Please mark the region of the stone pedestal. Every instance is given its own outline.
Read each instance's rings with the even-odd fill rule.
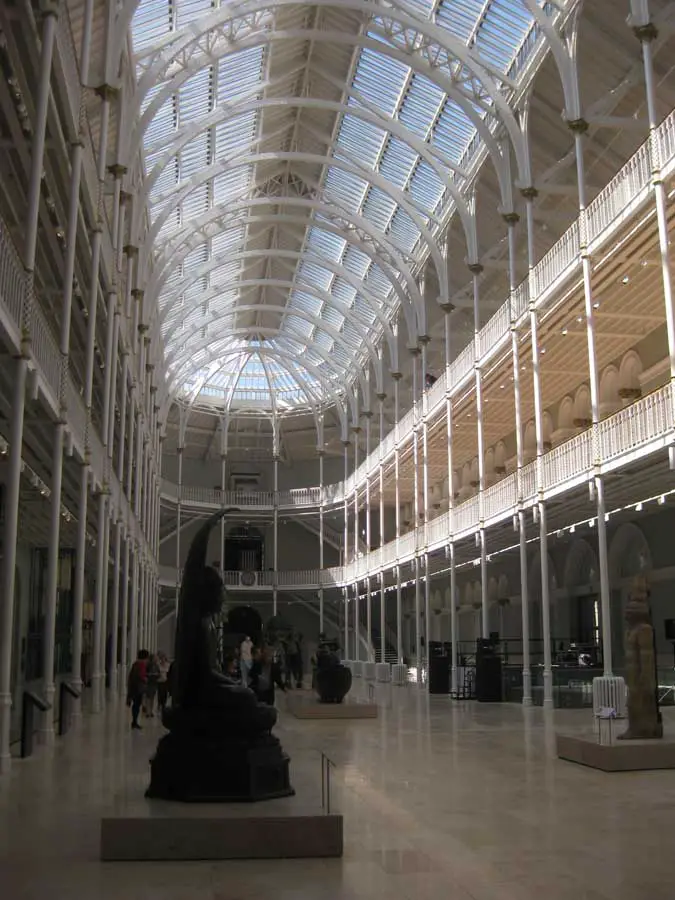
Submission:
[[[289,757],[283,752],[278,740],[269,733],[254,737],[201,736],[171,732],[159,741],[155,755],[151,761],[151,781],[145,797],[194,803],[209,802],[250,802],[294,795],[289,779]]]
[[[382,683],[389,683],[391,680],[391,664],[384,662],[386,663],[378,663],[376,667],[376,678],[377,682]]]
[[[558,734],[557,739],[557,754],[559,758],[608,772],[616,772],[667,769],[675,769],[675,740],[641,740],[619,741],[615,743],[599,743],[595,736]]]

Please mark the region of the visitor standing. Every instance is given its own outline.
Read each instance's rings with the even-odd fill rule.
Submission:
[[[158,692],[158,688],[160,673],[159,663],[157,656],[148,654],[147,671],[147,680],[143,702],[143,709],[145,717],[154,717],[154,702]]]
[[[281,668],[274,658],[273,652],[266,646],[256,652],[251,671],[251,687],[255,692],[259,702],[273,706],[275,701],[275,685],[285,692],[286,688]]]
[[[147,662],[149,654],[147,650],[140,650],[137,659],[133,664],[129,673],[127,691],[127,705],[131,710],[132,720],[131,729],[140,729],[141,727],[138,722],[138,718],[141,708],[147,683]]]
[[[165,653],[161,652],[158,655],[158,663],[159,673],[157,687],[157,694],[158,710],[161,714],[164,710],[167,702],[169,690],[169,673],[171,665]]]
[[[245,687],[249,687],[249,682],[252,664],[252,657],[253,643],[250,637],[246,636],[240,645],[240,662],[241,682]]]

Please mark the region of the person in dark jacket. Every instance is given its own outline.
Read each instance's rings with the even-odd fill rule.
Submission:
[[[141,726],[139,725],[138,720],[147,684],[147,663],[149,655],[148,650],[140,650],[137,659],[133,664],[129,673],[128,679],[127,696],[127,706],[131,707],[132,721],[131,728],[140,730]]]
[[[250,673],[250,687],[255,692],[259,702],[273,706],[275,701],[275,685],[286,693],[286,688],[280,664],[274,661],[273,654],[268,646],[256,651]]]

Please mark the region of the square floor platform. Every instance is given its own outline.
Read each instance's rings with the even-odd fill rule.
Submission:
[[[375,719],[378,715],[378,709],[377,704],[348,699],[341,703],[320,703],[316,696],[298,695],[288,699],[287,710],[296,718],[317,720],[326,719]]]
[[[585,735],[569,735],[557,734],[557,756],[562,759],[607,772],[637,771],[675,769],[675,741],[666,739],[619,741],[609,744],[599,744],[595,736]]]
[[[101,820],[100,858],[105,861],[151,861],[319,858],[337,858],[343,855],[343,820],[341,815],[326,815],[319,809],[303,806],[297,796],[253,804],[186,804],[152,800],[134,802]]]

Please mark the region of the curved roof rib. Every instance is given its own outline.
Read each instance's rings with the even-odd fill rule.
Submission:
[[[131,0],[118,8],[113,41],[113,60],[130,28],[139,86],[127,115],[136,123],[127,153],[144,152],[146,175],[140,207],[148,209],[151,235],[139,263],[139,275],[150,300],[157,302],[172,392],[187,403],[214,408],[267,410],[277,414],[339,402],[356,403],[355,383],[366,401],[369,386],[363,370],[372,367],[378,392],[382,387],[381,340],[388,342],[391,368],[397,368],[396,316],[402,310],[411,342],[426,331],[426,313],[418,274],[429,257],[436,268],[441,296],[448,295],[447,268],[440,246],[450,215],[460,216],[470,262],[479,257],[470,195],[479,164],[490,157],[506,204],[510,195],[509,152],[522,178],[529,166],[520,127],[512,108],[520,74],[548,24],[554,25],[566,2],[533,8],[529,0],[318,0],[306,5],[288,0]]]

